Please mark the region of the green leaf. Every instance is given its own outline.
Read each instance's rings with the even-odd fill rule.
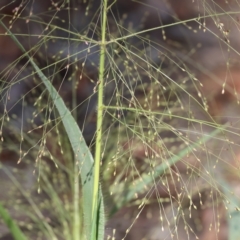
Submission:
[[[5,224],[6,224],[15,240],[24,240],[28,239],[26,237],[15,222],[11,217],[8,212],[3,206],[0,202],[0,215],[2,218]]]
[[[229,235],[228,238],[230,240],[238,240],[240,235],[240,210],[239,212],[240,206],[240,202],[238,198],[231,192],[231,186],[224,180],[223,176],[219,175],[221,176],[217,179],[219,185],[223,190],[225,197],[228,201],[228,209],[227,209],[229,217],[228,218]]]
[[[60,96],[54,87],[41,70],[35,63],[33,59],[29,55],[18,40],[12,33],[5,25],[1,20],[0,22],[2,26],[3,26],[14,41],[24,53],[25,56],[27,57],[40,78],[46,87],[58,111],[71,144],[76,159],[79,163],[82,186],[83,202],[83,206],[85,237],[86,239],[90,239],[91,234],[92,222],[92,212],[93,190],[92,192],[94,181],[93,177],[94,167],[94,161],[91,153],[76,122]],[[98,230],[98,240],[103,239],[104,233],[104,209],[101,189],[99,189],[100,203],[100,208],[99,212],[102,216],[95,219],[99,221],[95,224]]]

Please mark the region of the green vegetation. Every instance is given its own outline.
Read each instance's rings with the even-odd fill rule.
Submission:
[[[193,2],[183,1],[181,6],[172,0],[164,1],[63,1],[46,3],[36,0],[27,2],[14,1],[0,4],[0,44],[6,44],[6,49],[1,50],[0,73],[0,160],[1,164],[0,173],[1,188],[0,195],[0,215],[3,221],[0,225],[0,238],[11,234],[16,239],[71,239],[76,240],[129,239],[202,239],[237,239],[240,233],[239,218],[239,135],[240,131],[239,120],[239,56],[238,41],[240,5],[236,2],[213,1]]]

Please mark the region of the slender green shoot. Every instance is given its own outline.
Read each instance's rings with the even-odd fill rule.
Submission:
[[[15,240],[27,240],[26,236],[23,233],[15,222],[11,217],[7,210],[5,209],[1,203],[0,204],[0,215],[4,222],[8,227],[11,233]]]
[[[98,91],[98,100],[97,119],[97,123],[96,144],[95,154],[94,173],[94,181],[93,196],[94,198],[92,204],[92,219],[96,210],[98,199],[99,186],[100,164],[102,156],[101,152],[102,140],[102,135],[103,113],[103,105],[104,83],[105,63],[106,41],[106,37],[107,5],[108,0],[104,0],[101,13],[102,13],[101,32],[102,40],[101,38],[100,53],[100,63],[99,70]]]

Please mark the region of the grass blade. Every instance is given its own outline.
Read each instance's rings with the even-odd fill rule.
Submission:
[[[225,196],[229,203],[228,206],[228,215],[229,213],[228,222],[229,230],[228,235],[228,239],[231,240],[238,240],[240,235],[240,214],[239,210],[240,202],[238,198],[231,192],[231,186],[225,181],[223,176],[217,178],[218,182],[218,183],[222,188]]]
[[[26,236],[23,233],[15,222],[11,217],[8,212],[3,206],[0,202],[0,215],[2,218],[5,224],[6,224],[15,240],[27,240]]]
[[[85,236],[86,239],[89,239],[91,235],[92,219],[92,209],[93,193],[92,191],[94,184],[93,174],[94,170],[94,161],[91,153],[76,122],[60,96],[51,83],[43,73],[40,68],[36,65],[33,59],[29,55],[19,41],[5,25],[1,20],[0,22],[2,26],[3,26],[14,41],[23,52],[28,59],[31,64],[46,87],[58,111],[71,144],[76,160],[78,161],[81,168],[82,193],[83,195],[83,209]],[[99,236],[98,239],[99,240],[103,239],[104,233],[104,216],[100,216],[102,217],[96,218],[96,220],[100,219],[101,221],[96,223],[96,228],[97,226]],[[101,189],[99,189],[100,204],[100,208],[99,212],[104,215],[104,209],[103,205]]]

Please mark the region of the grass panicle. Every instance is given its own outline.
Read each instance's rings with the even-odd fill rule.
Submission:
[[[239,122],[239,48],[238,44],[240,4],[236,1],[182,1],[181,5],[175,1],[124,1],[80,1],[17,1],[0,3],[0,45],[5,46],[0,51],[0,158],[1,164],[0,179],[3,183],[0,189],[0,213],[3,222],[0,226],[0,238],[10,233],[17,239],[89,239],[93,240],[172,239],[201,239],[235,240],[239,234],[239,152],[240,127]],[[1,194],[7,190],[7,195]]]

